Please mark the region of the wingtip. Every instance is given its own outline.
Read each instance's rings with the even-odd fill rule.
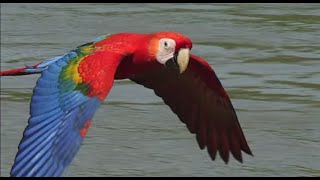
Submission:
[[[247,154],[252,156],[253,158],[254,156],[252,152],[248,146],[245,150],[244,148],[243,151]]]
[[[219,151],[220,156],[225,163],[226,164],[228,164],[229,158],[229,152],[227,152]]]
[[[243,163],[243,159],[241,153],[241,152],[238,154],[232,154],[233,156],[238,162]]]
[[[252,155],[250,156],[254,157],[254,154],[252,152],[248,155]]]
[[[196,136],[196,137],[199,148],[202,150],[206,147],[205,143],[203,141],[203,137],[202,139],[198,133]]]
[[[208,146],[207,151],[212,161],[215,161],[216,157],[217,151],[215,148],[211,148],[209,147]]]
[[[221,156],[222,159],[226,166],[227,164],[228,166],[229,160],[229,158],[226,158]]]

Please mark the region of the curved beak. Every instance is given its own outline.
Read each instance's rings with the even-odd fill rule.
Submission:
[[[189,61],[189,54],[190,50],[188,48],[184,48],[182,49],[181,49],[177,52],[174,55],[174,56],[165,62],[165,65],[169,68],[175,69],[179,69],[180,74],[182,74],[187,68]]]

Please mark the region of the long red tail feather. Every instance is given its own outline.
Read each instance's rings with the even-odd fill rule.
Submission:
[[[20,69],[15,69],[3,71],[0,72],[0,76],[16,76],[30,74],[30,73],[25,72],[26,68],[18,68]]]

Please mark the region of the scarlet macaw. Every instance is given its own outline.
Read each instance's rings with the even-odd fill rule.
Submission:
[[[156,95],[162,98],[171,109],[187,127],[191,133],[195,133],[200,149],[206,148],[213,161],[218,150],[224,162],[228,163],[230,150],[235,159],[242,163],[242,157],[241,150],[248,154],[252,155],[228,95],[224,89],[214,71],[206,61],[200,57],[189,53],[192,46],[192,41],[184,35],[174,32],[157,32],[149,34],[127,33],[113,34],[99,37],[89,43],[80,46],[64,55],[53,58],[33,66],[0,72],[0,76],[27,75],[37,73],[42,73],[33,91],[28,125],[25,130],[11,172],[11,176],[60,176],[69,165],[78,151],[96,110],[109,93],[114,80],[129,79],[148,88],[153,89]]]

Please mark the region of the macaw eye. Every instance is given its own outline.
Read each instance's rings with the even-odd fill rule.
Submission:
[[[169,53],[173,51],[174,51],[175,45],[175,41],[172,39],[166,38],[162,38],[164,39],[160,39],[159,46],[159,50],[164,52],[165,53]]]
[[[156,59],[162,64],[163,64],[169,59],[171,59],[174,55],[176,43],[175,40],[168,38],[163,38],[159,40],[158,48],[156,56]]]
[[[167,40],[166,42],[165,40],[164,45],[167,49],[168,45]]]

